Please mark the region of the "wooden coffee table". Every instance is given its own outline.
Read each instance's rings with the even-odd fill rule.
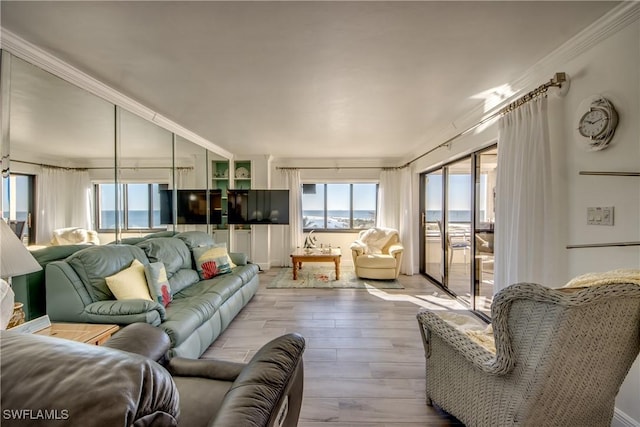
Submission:
[[[37,334],[61,338],[96,345],[101,345],[119,329],[119,325],[107,324],[95,324],[73,323],[52,323],[51,326],[36,332]]]
[[[310,251],[300,248],[298,248],[290,255],[293,263],[293,280],[297,280],[297,276],[298,270],[302,268],[302,262],[333,262],[335,265],[336,280],[338,280],[340,275],[340,268],[341,252],[340,248],[322,249],[313,249]]]

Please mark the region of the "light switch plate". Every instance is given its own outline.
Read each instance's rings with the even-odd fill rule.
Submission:
[[[614,206],[608,207],[587,207],[587,225],[598,225],[613,226],[614,222]]]

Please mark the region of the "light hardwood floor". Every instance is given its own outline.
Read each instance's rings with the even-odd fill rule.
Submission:
[[[298,332],[306,338],[307,347],[304,356],[305,380],[304,395],[299,427],[367,427],[462,426],[455,419],[434,408],[425,405],[424,354],[416,318],[416,314],[421,306],[437,309],[460,308],[455,301],[420,276],[401,276],[399,280],[405,289],[399,290],[310,289],[267,289],[266,285],[275,277],[279,269],[275,268],[260,274],[260,288],[256,295],[226,330],[201,357],[247,362],[257,349],[274,337],[290,332]]]

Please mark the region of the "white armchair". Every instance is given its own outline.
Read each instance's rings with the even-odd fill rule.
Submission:
[[[400,272],[401,263],[404,248],[400,242],[397,230],[385,228],[372,228],[360,232],[359,237],[351,246],[355,272],[358,277],[370,279],[396,279]]]
[[[98,234],[96,231],[75,227],[70,227],[68,228],[63,228],[54,230],[51,242],[50,241],[51,246],[81,244],[89,244],[100,245]]]

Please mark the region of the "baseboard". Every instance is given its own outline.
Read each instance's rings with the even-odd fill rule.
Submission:
[[[640,421],[635,420],[625,413],[617,408],[615,408],[612,422],[611,427],[640,427]]]
[[[265,271],[269,270],[271,267],[271,263],[269,262],[254,262],[254,264],[256,264],[259,266],[260,270]]]

